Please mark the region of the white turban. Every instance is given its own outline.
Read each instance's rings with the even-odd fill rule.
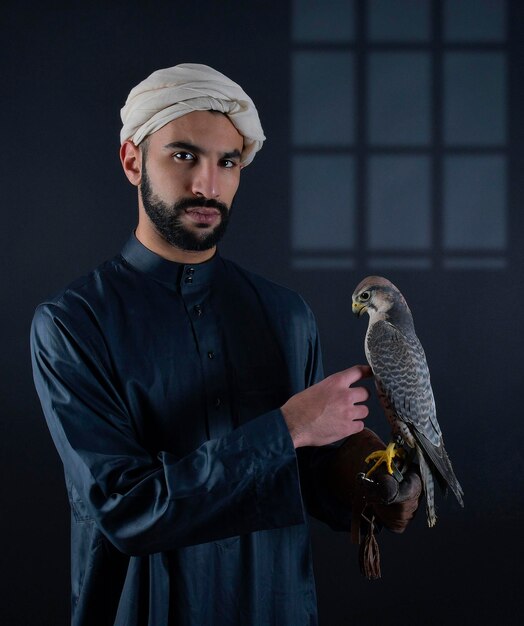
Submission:
[[[225,113],[244,138],[244,145],[241,157],[242,165],[250,164],[265,139],[257,111],[253,102],[240,86],[219,72],[205,65],[197,64],[181,64],[177,66],[156,71],[132,89],[121,112],[123,125],[120,136],[121,143],[129,139],[136,145],[140,144],[145,138],[173,120],[193,111],[213,110]]]

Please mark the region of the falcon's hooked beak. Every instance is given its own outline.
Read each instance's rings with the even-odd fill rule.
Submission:
[[[363,303],[358,302],[354,300],[353,299],[352,306],[352,313],[357,316],[359,317],[366,312],[367,312],[367,306]]]

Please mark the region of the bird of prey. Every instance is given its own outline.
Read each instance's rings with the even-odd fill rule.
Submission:
[[[437,418],[429,371],[424,351],[415,331],[412,314],[403,296],[396,286],[383,277],[371,276],[361,281],[352,295],[352,312],[358,316],[368,312],[369,322],[365,340],[365,351],[368,362],[372,369],[379,398],[392,429],[393,440],[385,450],[372,453],[367,460],[376,462],[367,475],[372,473],[380,464],[385,463],[390,474],[397,474],[395,458],[401,458],[406,454],[417,458],[425,494],[428,525],[432,527],[436,522],[434,494],[434,477],[444,490],[449,486],[463,507],[463,491],[456,477],[445,449],[441,430]]]

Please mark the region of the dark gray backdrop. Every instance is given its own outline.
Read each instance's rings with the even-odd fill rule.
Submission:
[[[52,445],[32,385],[28,344],[29,325],[35,305],[42,299],[118,251],[135,224],[136,196],[122,174],[118,158],[119,109],[131,87],[153,70],[182,62],[200,62],[213,65],[242,84],[258,105],[268,142],[253,164],[243,174],[235,214],[221,253],[302,293],[318,316],[327,373],[363,361],[364,323],[350,319],[350,294],[362,275],[351,271],[293,271],[290,247],[290,175],[289,50],[290,8],[287,2],[193,2],[3,2],[0,12],[2,99],[2,274],[1,479],[0,521],[3,544],[0,624],[62,626],[69,621],[68,509],[59,461]],[[360,579],[350,539],[314,523],[314,542],[321,625],[375,625],[388,614],[391,625],[510,623],[520,606],[523,504],[523,464],[520,398],[524,379],[521,368],[524,255],[522,249],[524,187],[523,182],[523,10],[520,2],[510,2],[510,114],[509,238],[505,271],[392,271],[387,275],[401,286],[415,314],[418,332],[428,353],[446,444],[466,493],[464,512],[451,499],[439,501],[440,517],[436,529],[427,529],[421,514],[404,536],[381,535],[384,578],[374,583]],[[387,436],[381,415],[376,412],[369,424]]]

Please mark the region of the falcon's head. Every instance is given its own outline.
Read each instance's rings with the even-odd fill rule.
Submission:
[[[352,296],[352,311],[355,315],[360,316],[367,312],[370,317],[370,321],[374,322],[379,319],[387,319],[393,322],[393,318],[406,317],[406,313],[411,319],[411,313],[404,298],[401,293],[395,285],[385,278],[378,276],[369,276],[362,280],[356,288]]]

